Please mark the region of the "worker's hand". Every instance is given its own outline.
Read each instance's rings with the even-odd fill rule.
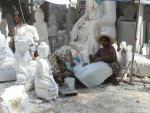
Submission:
[[[93,55],[89,55],[89,59],[90,63],[92,63],[96,60],[95,59]]]
[[[95,57],[95,62],[101,61],[103,59],[101,57],[97,57],[96,59]]]
[[[72,62],[71,64],[71,68],[72,67],[76,66],[75,62]]]

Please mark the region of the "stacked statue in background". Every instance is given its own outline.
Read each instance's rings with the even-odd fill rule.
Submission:
[[[68,34],[65,30],[61,30],[57,27],[58,25],[57,20],[56,22],[56,18],[54,14],[51,14],[49,17],[49,23],[48,21],[49,25],[48,32],[49,40],[50,44],[49,42],[51,49],[52,54],[54,51],[58,49],[62,46],[64,45],[68,45],[69,39]]]
[[[118,20],[117,21],[117,31],[118,43],[119,45],[122,41],[126,41],[128,45],[129,44],[132,44],[133,46],[135,39],[136,23],[136,17],[135,19],[136,15],[136,7],[131,5],[129,5],[124,9],[123,14],[123,16],[120,16]]]
[[[44,20],[44,13],[43,12],[40,8],[36,10],[38,11],[35,12],[35,18],[36,22],[32,24],[34,25],[32,26],[35,26],[37,30],[39,37],[40,37],[38,42],[40,42],[44,41],[48,43],[49,43],[48,38],[48,29],[47,24]]]

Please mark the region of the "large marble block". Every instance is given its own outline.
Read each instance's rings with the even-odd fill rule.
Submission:
[[[109,65],[103,62],[96,62],[98,63],[93,63],[86,66],[79,65],[75,66],[73,70],[74,70],[75,75],[83,84],[89,88],[100,85],[102,83],[110,76],[112,75],[112,69],[108,66]]]

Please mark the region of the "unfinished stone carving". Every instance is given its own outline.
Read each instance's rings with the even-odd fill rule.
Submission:
[[[49,46],[44,42],[41,42],[39,46],[38,47],[39,59],[37,59],[37,66],[35,80],[34,85],[35,83],[35,91],[37,96],[39,97],[47,100],[54,99],[57,97],[58,97],[58,86],[53,77],[52,73],[51,66],[48,61],[49,50]]]
[[[25,34],[27,35],[17,35],[20,36],[15,41],[15,49],[16,47],[15,56],[15,67],[17,79],[17,84],[25,85],[26,90],[31,90],[33,87],[33,81],[32,72],[33,74],[32,70],[33,72],[32,68],[30,68],[31,57],[29,51],[28,52],[30,41],[32,41],[28,38],[30,35]]]
[[[29,110],[29,99],[25,91],[24,86],[20,85],[22,86],[12,86],[6,89],[5,90],[1,97],[0,106],[1,104],[0,109],[1,113],[30,113]]]

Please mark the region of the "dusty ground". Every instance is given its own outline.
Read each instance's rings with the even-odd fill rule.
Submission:
[[[150,113],[150,85],[146,85],[145,89],[142,84],[139,83],[134,85],[135,86],[130,86],[122,83],[121,85],[117,86],[108,85],[106,86],[100,86],[95,88],[89,89],[79,89],[78,92],[79,90],[78,96],[63,98],[58,98],[54,100],[47,102],[43,100],[36,97],[34,91],[29,92],[30,102],[30,107],[31,113]],[[7,87],[14,84],[14,82],[9,82],[11,83],[0,83],[0,93],[2,93],[6,87]]]

